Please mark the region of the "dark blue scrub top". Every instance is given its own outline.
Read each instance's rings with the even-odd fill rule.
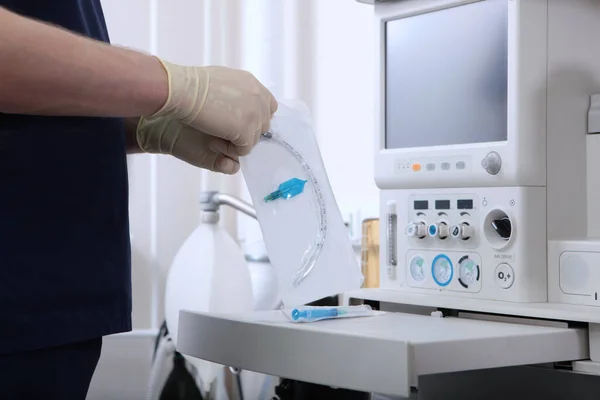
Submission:
[[[0,114],[0,355],[61,345],[131,330],[131,287],[126,148],[123,120],[103,118],[44,117]],[[0,5],[22,15],[53,24],[108,43],[109,39],[99,0],[0,0]]]

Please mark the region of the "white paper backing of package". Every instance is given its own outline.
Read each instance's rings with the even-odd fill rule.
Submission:
[[[270,133],[260,140],[249,155],[241,158],[241,168],[255,208],[270,260],[278,275],[279,292],[285,307],[294,307],[348,291],[360,288],[363,278],[338,206],[327,175],[312,126],[308,110],[303,103],[289,102],[280,102],[278,110],[271,123]],[[265,202],[265,196],[278,191],[281,185],[294,179],[306,182],[303,191],[288,198],[284,197]]]

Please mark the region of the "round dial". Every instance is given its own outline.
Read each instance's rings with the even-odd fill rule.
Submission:
[[[438,285],[443,287],[448,285],[451,281],[453,276],[453,267],[452,263],[449,258],[445,255],[442,254],[435,257],[432,264],[432,273],[434,280]]]
[[[412,222],[408,224],[407,225],[405,230],[407,235],[407,236],[412,237],[423,238],[426,236],[427,232],[427,228],[424,222]]]
[[[497,152],[493,151],[488,153],[482,161],[482,166],[488,173],[492,175],[496,175],[499,173],[502,166],[502,160],[500,156]]]
[[[480,269],[476,262],[468,258],[468,256],[464,256],[459,262],[459,282],[465,289],[475,284],[479,279]]]
[[[419,282],[424,280],[426,276],[425,267],[425,260],[420,256],[416,256],[411,259],[410,265],[410,272],[412,279]]]
[[[450,230],[448,226],[445,222],[442,222],[438,223],[430,224],[428,228],[428,232],[431,237],[438,237],[439,239],[443,239],[447,238],[450,233]]]
[[[454,225],[450,228],[450,232],[452,237],[457,238],[464,240],[467,240],[474,236],[474,228],[470,225],[466,223],[462,223],[459,225]]]

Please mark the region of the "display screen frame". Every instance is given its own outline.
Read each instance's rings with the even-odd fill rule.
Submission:
[[[385,149],[385,107],[386,103],[385,48],[385,23],[388,21],[486,0],[407,0],[378,3],[375,7],[375,78],[374,107],[375,111],[373,144],[375,185],[381,190],[435,188],[451,188],[517,186],[542,186],[546,184],[546,152],[538,150],[546,147],[547,85],[551,60],[548,55],[549,37],[548,3],[543,1],[509,0],[508,21],[508,95],[507,140],[503,142],[474,143],[468,144],[390,149]],[[497,153],[502,158],[502,167],[499,173],[493,175],[487,172],[482,163],[491,152]],[[430,164],[436,165],[433,169],[428,168]]]
[[[510,72],[509,61],[510,41],[509,26],[509,10],[510,0],[472,0],[468,1],[457,1],[448,5],[431,9],[388,18],[381,21],[382,63],[382,101],[383,135],[382,150],[393,150],[440,148],[447,147],[489,145],[493,144],[500,145],[504,144],[508,141],[510,132],[509,125]],[[497,104],[490,105],[482,112],[475,115],[469,115],[470,111],[462,111],[473,120],[479,120],[479,129],[473,128],[472,132],[457,131],[454,140],[443,136],[452,130],[443,130],[442,126],[430,128],[439,135],[437,139],[427,134],[427,139],[419,139],[419,133],[413,133],[412,137],[402,138],[398,136],[394,138],[395,144],[391,144],[390,130],[395,128],[390,126],[390,98],[391,94],[387,76],[390,69],[389,50],[391,45],[388,33],[391,25],[399,21],[412,19],[417,22],[419,18],[441,19],[447,11],[449,18],[475,11],[475,7],[480,7],[479,12],[497,12],[500,8],[505,15],[492,16],[498,20],[491,21],[501,26],[495,28],[502,30],[496,35],[502,35],[499,39],[503,41],[500,45],[504,54],[499,54],[499,60],[505,62],[495,66],[505,77],[499,79],[499,84],[491,89],[496,89],[495,95],[500,97],[492,101],[499,101],[502,108],[500,112],[497,108]],[[481,139],[473,139],[476,135],[488,126],[499,127],[495,132],[486,132],[489,138]],[[414,112],[403,119],[412,119],[414,127]],[[501,9],[497,4],[491,5],[482,5],[489,2],[500,3]],[[426,115],[420,115],[421,120],[429,120]],[[435,118],[437,113],[432,113],[430,118]],[[490,15],[482,15],[490,20]],[[450,124],[458,120],[449,120]],[[444,106],[438,104],[438,109]],[[417,115],[422,111],[416,110]],[[426,109],[425,105],[419,109]],[[470,140],[464,139],[467,135]],[[404,99],[405,103],[410,100]],[[475,100],[468,98],[471,102]],[[421,113],[426,114],[427,110]]]

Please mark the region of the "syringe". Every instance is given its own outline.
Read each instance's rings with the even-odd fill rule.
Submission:
[[[368,305],[361,305],[359,306],[350,306],[328,307],[302,307],[293,309],[291,313],[291,319],[295,322],[312,322],[325,319],[344,318],[368,316],[374,315],[372,308]]]

